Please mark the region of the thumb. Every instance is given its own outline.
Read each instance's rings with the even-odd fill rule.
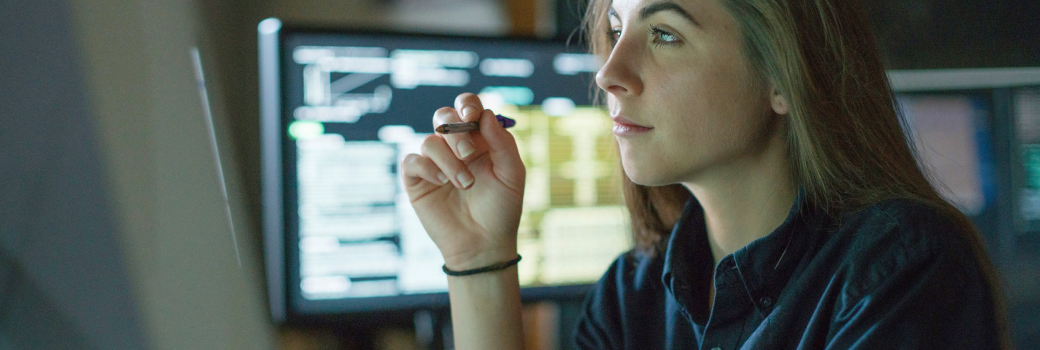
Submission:
[[[487,145],[490,157],[494,165],[496,174],[502,175],[511,174],[523,174],[524,168],[513,133],[508,132],[498,121],[494,113],[489,109],[482,112],[480,119],[480,133]]]

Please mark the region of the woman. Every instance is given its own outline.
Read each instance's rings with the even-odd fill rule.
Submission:
[[[855,0],[604,0],[591,2],[587,20],[593,51],[606,59],[595,81],[606,94],[625,175],[625,199],[631,213],[636,249],[619,257],[590,294],[575,339],[582,348],[648,349],[665,348],[995,348],[1007,346],[999,283],[971,222],[936,193],[918,167],[897,115],[891,91],[864,14]],[[516,261],[516,241],[525,173],[513,138],[470,93],[434,113],[434,124],[480,120],[479,133],[428,136],[419,155],[409,155],[402,164],[406,189],[423,224],[445,257],[445,270],[474,274],[448,277],[456,345],[460,349],[516,349],[522,346]]]

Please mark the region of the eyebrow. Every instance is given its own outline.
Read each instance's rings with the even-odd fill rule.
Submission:
[[[693,16],[678,4],[670,1],[664,1],[660,2],[656,2],[643,7],[639,12],[639,16],[640,20],[644,20],[656,13],[664,11],[671,11],[683,17],[696,26],[700,27],[700,24],[693,17]],[[620,22],[620,17],[612,6],[609,10],[609,16],[616,17]]]

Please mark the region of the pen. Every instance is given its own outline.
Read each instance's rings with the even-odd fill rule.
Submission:
[[[462,123],[449,123],[440,125],[435,129],[437,133],[446,134],[452,134],[465,132],[479,130],[479,122],[466,122]],[[515,120],[501,115],[496,115],[496,118],[501,125],[505,128],[509,128],[515,125]]]

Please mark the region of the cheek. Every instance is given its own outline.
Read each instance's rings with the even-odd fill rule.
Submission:
[[[682,178],[716,164],[726,163],[760,146],[760,141],[769,132],[768,98],[757,88],[731,78],[730,82],[706,81],[694,85],[683,94],[672,95],[661,104],[669,110],[664,113],[670,116],[667,129],[661,135],[657,149],[653,151],[657,159],[647,164],[661,172],[676,172],[667,176]],[[721,76],[717,79],[727,79]]]
[[[738,135],[743,116],[738,114],[739,110],[734,110],[735,105],[729,87],[724,84],[717,84],[711,79],[704,79],[700,81],[687,82],[688,89],[673,89],[674,93],[663,101],[662,105],[669,110],[665,113],[670,116],[670,127],[666,132],[667,138],[677,146],[687,148],[689,152],[700,152],[731,141]],[[692,147],[697,149],[688,149]]]
[[[634,142],[628,146],[622,138],[619,144],[624,170],[634,182],[645,185],[662,185],[687,180],[689,176],[736,158],[756,147],[769,126],[769,99],[760,83],[739,66],[740,62],[716,62],[693,65],[677,74],[656,74],[652,91],[648,83],[646,116],[653,119],[657,129],[651,140]]]
[[[683,83],[690,87],[669,97],[673,102],[673,111],[677,116],[675,137],[692,139],[688,141],[701,147],[716,148],[727,148],[745,144],[765,125],[768,118],[769,102],[767,93],[761,83],[736,63],[713,64],[714,68],[692,77]]]

